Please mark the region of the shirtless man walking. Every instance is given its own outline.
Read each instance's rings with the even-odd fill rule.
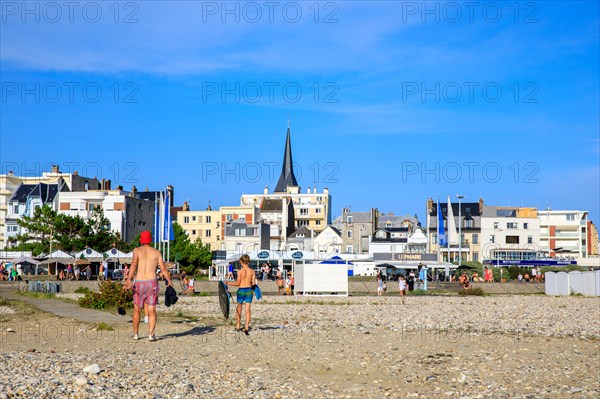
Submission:
[[[256,284],[256,279],[255,272],[249,267],[250,259],[247,254],[241,256],[240,261],[242,265],[242,269],[239,271],[236,282],[228,281],[224,282],[229,286],[238,286],[237,294],[236,317],[236,330],[240,331],[242,306],[245,302],[246,315],[244,333],[248,336],[251,317],[251,305],[253,298],[254,291],[251,287]]]
[[[142,246],[134,249],[132,265],[126,279],[125,289],[133,289],[134,293],[134,311],[132,324],[133,326],[133,338],[137,341],[140,318],[140,310],[143,308],[147,313],[149,317],[149,341],[156,341],[157,339],[154,333],[156,324],[156,310],[155,308],[158,303],[159,288],[156,276],[156,266],[159,265],[162,276],[167,280],[168,285],[172,287],[172,282],[170,274],[166,268],[160,252],[150,246],[152,239],[150,231],[143,231],[140,236],[140,242]],[[135,274],[135,280],[132,288],[131,286],[131,279]]]

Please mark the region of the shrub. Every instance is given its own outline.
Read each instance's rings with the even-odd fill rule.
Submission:
[[[84,286],[80,286],[73,292],[81,294],[87,294],[93,292],[89,288]]]
[[[459,291],[459,295],[463,295],[466,296],[471,295],[478,296],[482,296],[485,294],[483,290],[480,288],[471,288],[465,290]]]
[[[95,309],[101,309],[117,307],[132,308],[133,306],[133,293],[129,290],[123,290],[123,286],[121,283],[114,281],[104,281],[99,284],[99,292],[87,292],[83,298],[79,299],[79,305],[83,307]]]

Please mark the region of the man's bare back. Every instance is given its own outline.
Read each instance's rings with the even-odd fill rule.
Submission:
[[[158,265],[162,272],[165,267],[160,251],[150,246],[145,246],[134,249],[132,268],[137,265],[137,269],[136,280],[150,280],[156,278],[156,269]]]

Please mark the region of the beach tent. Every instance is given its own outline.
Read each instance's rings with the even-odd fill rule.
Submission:
[[[105,259],[102,253],[101,253],[90,248],[87,248],[73,255],[77,259],[86,259],[90,261],[91,262],[101,262]]]
[[[352,276],[354,275],[354,271],[353,267],[353,263],[345,260],[336,255],[331,258],[322,261],[318,263],[320,264],[339,265],[347,265],[347,270],[348,276]]]
[[[58,275],[58,264],[66,265],[70,263],[75,263],[75,258],[70,254],[61,250],[56,250],[48,255],[47,259],[43,260],[40,264],[48,265],[48,275]]]

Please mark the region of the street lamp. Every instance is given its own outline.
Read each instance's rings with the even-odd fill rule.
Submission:
[[[456,196],[458,199],[458,213],[459,219],[458,217],[459,229],[459,233],[458,231],[459,237],[459,264],[458,262],[459,267],[461,267],[462,259],[462,234],[461,229],[462,225],[461,214],[461,199],[465,198],[465,196],[457,194]]]

